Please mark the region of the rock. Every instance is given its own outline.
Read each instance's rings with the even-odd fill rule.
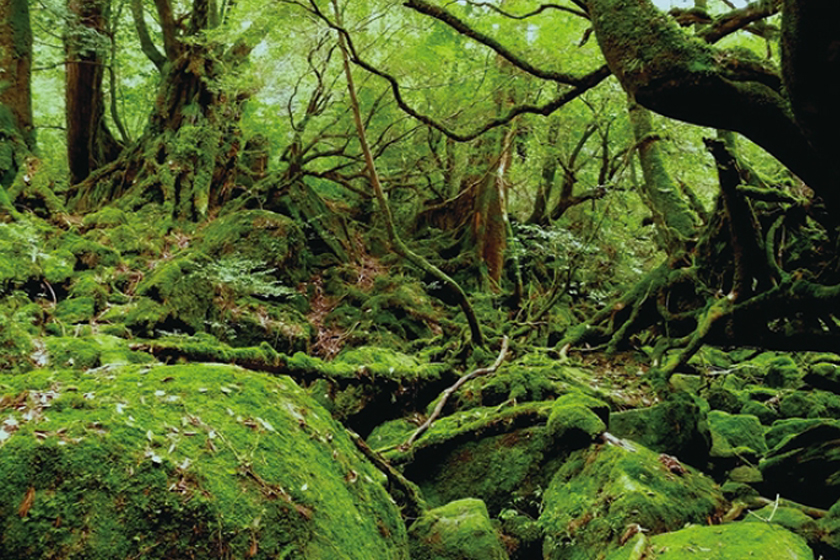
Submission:
[[[840,480],[837,475],[840,470],[840,426],[835,423],[821,423],[805,429],[799,433],[788,437],[770,451],[760,466],[765,481],[762,487],[764,495],[774,495],[779,494],[786,498],[809,505],[827,509],[840,498]]]
[[[686,393],[675,393],[668,400],[648,408],[636,409],[614,413],[610,417],[610,432],[619,437],[636,441],[652,450],[676,456],[681,460],[696,466],[704,466],[708,457],[711,441],[704,416],[696,400]]]
[[[409,532],[411,560],[508,560],[508,555],[498,534],[491,523],[486,506],[480,499],[462,499],[424,513],[420,518],[411,525]]]
[[[587,446],[606,430],[606,425],[597,414],[587,407],[577,404],[562,404],[553,406],[547,425],[548,434],[562,446],[567,446],[573,449]]]
[[[643,535],[639,535],[629,542],[621,549],[609,555],[606,560],[635,560],[654,557],[658,560],[684,560],[690,558],[696,558],[704,560],[744,560],[750,558],[758,558],[796,560],[813,560],[813,553],[804,540],[784,528],[774,524],[738,522],[719,526],[694,526],[674,532],[655,536],[648,538]]]
[[[840,422],[831,419],[809,418],[790,418],[775,421],[765,433],[765,438],[769,448],[772,449],[788,439],[804,431],[809,428],[819,425],[827,425],[840,427]]]
[[[813,364],[809,367],[808,371],[803,380],[808,384],[816,388],[821,389],[835,393],[840,393],[840,365],[833,363],[828,363],[823,362]]]
[[[769,425],[778,419],[778,414],[775,410],[760,402],[750,400],[745,403],[739,412],[743,415],[751,415],[756,416],[763,425]]]
[[[745,522],[765,523],[772,523],[781,526],[798,535],[804,539],[813,547],[818,544],[821,538],[822,534],[818,525],[817,521],[800,510],[792,507],[778,506],[772,504],[751,513],[744,518]]]
[[[403,471],[407,478],[417,483],[430,506],[437,507],[452,501],[470,497],[478,498],[484,501],[491,515],[495,516],[503,509],[515,507],[537,514],[541,492],[570,451],[549,436],[546,424],[553,402],[540,403],[527,403],[506,408],[475,408],[438,419],[424,435],[417,440],[410,451],[395,450],[385,454],[395,463],[404,463]]]
[[[716,458],[745,457],[757,458],[767,452],[767,447],[764,437],[764,429],[756,416],[747,415],[734,415],[718,410],[713,410],[708,415],[707,419],[712,438],[712,445],[709,456]]]
[[[694,470],[681,465],[672,458],[638,446],[635,451],[613,446],[602,445],[575,452],[556,473],[544,495],[543,510],[539,520],[545,535],[543,554],[546,560],[574,559],[585,560],[600,558],[611,549],[617,548],[624,539],[626,531],[638,526],[653,534],[680,528],[689,522],[704,523],[723,508],[725,501],[713,481]]]
[[[335,559],[408,558],[407,534],[399,511],[384,488],[384,476],[365,460],[339,424],[288,377],[263,375],[224,365],[149,366],[131,365],[82,374],[74,370],[42,371],[4,379],[0,401],[0,497],[0,546],[4,558],[218,558],[221,551],[233,558],[278,558]]]

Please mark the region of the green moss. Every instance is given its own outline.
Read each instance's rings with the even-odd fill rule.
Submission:
[[[791,560],[813,560],[813,553],[804,540],[778,525],[763,523],[739,523],[715,526],[694,526],[674,532],[655,536],[651,538],[638,538],[628,543],[624,548],[609,555],[606,560],[628,560],[652,557],[662,560],[683,560],[687,558],[701,557],[705,560],[740,560],[748,558],[783,558]]]
[[[411,556],[412,560],[507,560],[508,556],[500,539],[489,518],[486,506],[482,501],[475,499],[463,499],[429,511],[413,523],[409,531]]]
[[[739,412],[744,415],[752,415],[757,417],[762,424],[766,426],[771,424],[778,419],[778,413],[766,405],[762,403],[750,400],[751,401],[746,402]]]
[[[126,366],[98,374],[43,371],[2,381],[4,415],[16,421],[0,449],[0,530],[4,553],[10,557],[98,558],[205,558],[408,559],[406,533],[397,509],[382,486],[383,476],[364,460],[341,428],[287,377],[269,378],[224,365],[157,366]],[[24,515],[18,513],[30,493],[33,499]]]
[[[407,441],[411,434],[415,432],[418,428],[417,424],[411,422],[405,419],[400,418],[386,422],[376,427],[367,438],[367,443],[374,449],[379,449],[397,446]]]
[[[790,418],[775,421],[765,434],[766,440],[768,447],[772,449],[781,445],[789,438],[817,425],[830,425],[840,427],[840,423],[833,420],[814,418]]]
[[[83,225],[87,228],[95,227],[98,228],[111,228],[128,223],[128,218],[125,212],[118,208],[111,206],[106,206],[98,211],[85,215],[83,219]]]
[[[128,342],[120,338],[103,334],[89,337],[49,337],[45,339],[49,360],[51,367],[80,369],[84,370],[100,366],[148,363],[153,362],[154,358],[146,353],[131,351],[128,347]]]
[[[203,330],[213,304],[213,286],[204,276],[196,273],[206,260],[200,256],[187,256],[159,263],[151,273],[137,285],[137,295],[149,297],[160,303],[167,309],[169,317],[193,332]]]
[[[691,464],[705,466],[711,441],[703,412],[698,401],[686,393],[675,393],[668,400],[648,408],[637,409],[614,413],[610,417],[610,432],[617,436],[630,439],[654,450],[674,455]]]
[[[57,305],[54,314],[56,320],[65,325],[69,325],[87,322],[93,319],[95,312],[95,302],[93,297],[83,296],[85,297],[73,297],[60,301]]]
[[[690,468],[681,474],[674,473],[660,460],[657,454],[640,446],[634,451],[612,446],[593,446],[588,449],[575,452],[554,476],[544,496],[543,512],[539,520],[545,532],[544,555],[545,560],[595,560],[616,547],[629,525],[637,523],[654,534],[679,528],[689,522],[703,522],[723,507],[725,501],[712,481]]]
[[[710,453],[711,457],[724,458],[736,456],[759,457],[768,451],[764,436],[764,429],[757,417],[749,415],[733,415],[717,410],[712,410],[708,416],[708,423],[712,438],[712,445]]]
[[[303,279],[306,272],[303,267],[305,240],[298,226],[292,219],[272,212],[260,210],[247,210],[228,215],[212,221],[200,232],[195,244],[197,248],[214,258],[233,254],[264,264],[280,280],[292,285]]]

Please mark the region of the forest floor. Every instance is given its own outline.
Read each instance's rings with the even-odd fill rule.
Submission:
[[[648,377],[652,348],[642,346],[609,357],[583,348],[568,352],[513,339],[503,350],[504,316],[487,304],[476,308],[488,331],[488,348],[469,348],[462,314],[456,316],[392,256],[362,254],[346,261],[291,218],[263,210],[241,210],[190,230],[181,230],[152,206],[132,215],[111,206],[85,217],[49,222],[30,215],[0,225],[0,497],[0,556],[7,558],[375,558],[450,559],[833,558],[840,548],[840,355],[705,347],[670,379],[668,393],[652,391]],[[445,396],[439,417],[421,434],[416,433]],[[462,375],[489,368],[450,392]]]

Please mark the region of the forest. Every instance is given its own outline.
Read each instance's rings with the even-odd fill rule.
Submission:
[[[792,0],[0,0],[0,559],[578,560],[840,559],[840,226],[833,209],[840,199],[840,3]]]

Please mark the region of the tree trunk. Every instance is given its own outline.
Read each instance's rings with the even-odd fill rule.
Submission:
[[[93,171],[117,158],[123,146],[113,137],[105,122],[105,108],[103,86],[107,41],[105,37],[110,0],[68,0],[67,7],[72,19],[65,38],[66,59],[65,64],[65,107],[68,163],[71,183],[81,182]]]
[[[242,142],[239,124],[242,105],[247,96],[241,92],[220,91],[209,86],[240,65],[249,55],[250,47],[240,42],[225,49],[199,36],[201,30],[215,20],[208,12],[212,7],[208,0],[195,0],[185,36],[168,0],[156,0],[167,60],[153,111],[144,135],[116,161],[100,169],[74,188],[70,198],[70,207],[77,211],[88,211],[118,198],[120,206],[131,209],[150,203],[161,203],[176,216],[187,219],[201,219],[211,214],[225,202],[238,194],[236,189]]]
[[[666,167],[659,145],[661,139],[653,131],[651,113],[647,110],[630,99],[628,109],[644,180],[639,186],[639,194],[651,212],[657,229],[659,244],[670,256],[685,250],[687,242],[697,234],[694,216],[687,203],[681,196],[678,185],[674,182]]]
[[[30,24],[29,6],[27,0],[0,0],[0,188],[11,184],[19,170],[23,168],[25,156],[35,150],[35,139],[32,114],[31,89],[32,34]]]

